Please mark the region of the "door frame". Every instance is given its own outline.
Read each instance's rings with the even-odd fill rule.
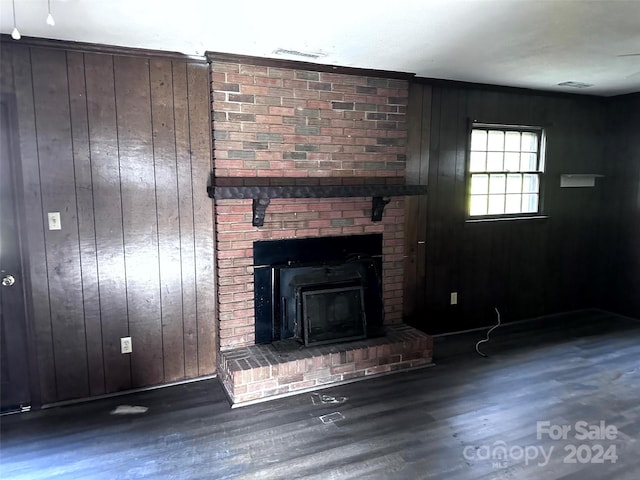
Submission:
[[[20,131],[16,94],[3,91],[0,94],[0,102],[6,106],[8,114],[9,160],[12,164],[12,176],[14,203],[16,217],[20,264],[22,280],[25,318],[25,329],[27,352],[27,368],[29,376],[30,406],[32,410],[40,408],[42,404],[40,390],[35,336],[32,294],[30,268],[28,256],[28,249],[27,234],[23,219],[25,218],[24,186],[22,172],[22,157],[20,147]]]

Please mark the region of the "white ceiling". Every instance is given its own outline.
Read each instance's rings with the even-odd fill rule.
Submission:
[[[46,25],[47,0],[15,0],[17,26],[23,36],[46,38],[174,51],[195,55],[210,51],[302,60],[337,65],[409,72],[424,77],[600,95],[614,95],[640,91],[640,0],[236,0],[51,0],[51,7],[56,23],[53,27]],[[0,0],[0,31],[10,33],[12,29],[12,0]],[[316,60],[273,54],[278,48],[324,54]],[[583,82],[594,86],[578,90],[556,85],[566,81]]]

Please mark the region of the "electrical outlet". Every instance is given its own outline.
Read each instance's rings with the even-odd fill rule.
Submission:
[[[121,353],[124,354],[132,353],[132,341],[131,337],[123,337],[119,340],[121,340]]]
[[[458,293],[456,292],[451,292],[450,295],[450,304],[453,305],[457,305],[458,301]]]

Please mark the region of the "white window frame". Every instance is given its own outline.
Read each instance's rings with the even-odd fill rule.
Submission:
[[[469,130],[467,154],[466,215],[467,220],[484,220],[538,217],[543,215],[543,188],[545,168],[545,132],[542,127],[472,122]],[[503,132],[506,143],[508,132],[513,144],[515,137],[511,132],[519,132],[521,140],[523,133],[536,135],[536,151],[531,147],[521,147],[518,152],[503,143],[502,150],[489,144],[489,131]],[[487,131],[487,140],[483,150],[478,146],[478,142],[472,143],[476,131]],[[491,162],[489,156],[496,160],[500,157],[499,152],[503,153],[501,168],[493,168],[490,163],[499,164],[499,160]],[[479,207],[478,200],[486,200],[486,211]],[[514,161],[516,153],[520,159],[517,170]],[[519,195],[521,207],[516,211],[515,206]],[[482,170],[482,152],[484,152],[485,164]],[[504,181],[504,188],[494,188]],[[499,206],[500,201],[504,203],[501,211]],[[499,138],[498,134],[493,134],[491,138]],[[516,189],[520,177],[520,190]],[[486,177],[486,194],[483,190]],[[535,163],[533,159],[532,154],[535,154]],[[490,193],[492,187],[495,193]],[[526,162],[530,162],[527,169]],[[537,191],[534,187],[537,182]]]

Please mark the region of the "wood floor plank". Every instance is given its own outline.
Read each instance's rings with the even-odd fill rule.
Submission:
[[[10,479],[143,478],[198,479],[262,479],[291,478],[323,479],[420,479],[565,480],[636,479],[640,470],[640,341],[640,322],[598,311],[586,311],[509,325],[495,331],[490,342],[482,345],[489,358],[478,357],[473,345],[485,335],[482,331],[435,339],[436,367],[325,389],[321,394],[348,397],[344,403],[313,404],[310,393],[231,410],[217,379],[0,418],[1,438],[0,477]],[[579,419],[596,426],[601,420],[620,429],[615,440],[555,440],[546,436],[536,438],[536,422],[546,420],[553,424],[574,426]],[[539,459],[509,458],[503,465],[479,457],[480,450],[502,444],[511,447],[533,447],[552,452],[546,464],[538,466]],[[618,457],[616,463],[566,463],[566,444],[615,446]],[[115,417],[109,413],[120,404],[147,406],[147,414]],[[324,424],[321,416],[338,412],[345,418]]]

